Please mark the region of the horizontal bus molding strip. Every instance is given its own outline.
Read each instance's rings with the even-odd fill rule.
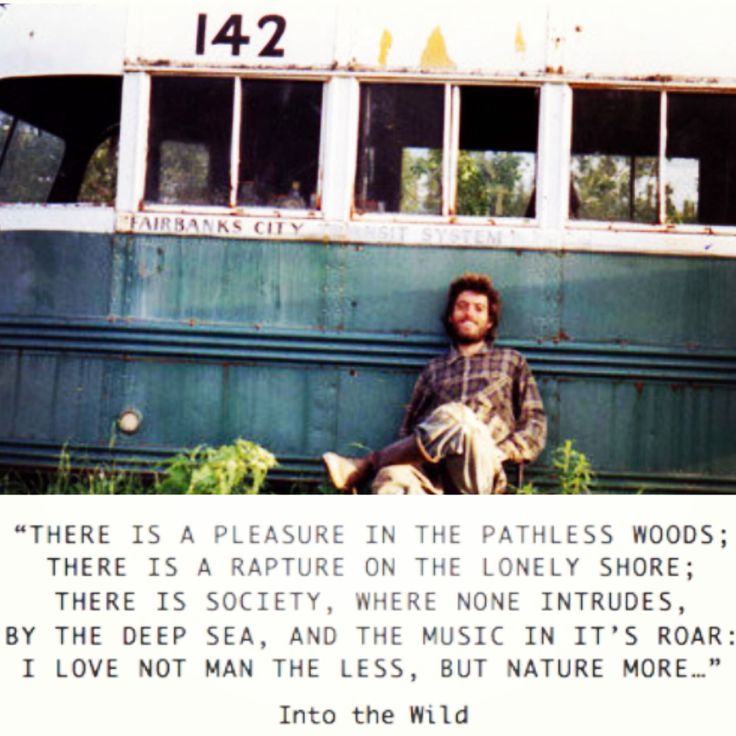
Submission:
[[[392,369],[419,369],[447,346],[446,340],[436,336],[390,333],[369,333],[334,330],[315,330],[173,322],[142,322],[116,318],[104,320],[14,319],[0,317],[0,347],[5,350],[92,354],[147,359],[166,358],[194,362],[250,362],[361,366]],[[589,343],[551,340],[545,341],[500,340],[498,344],[521,350],[538,375],[556,377],[597,377],[736,384],[736,351],[685,347],[674,348],[617,343]]]
[[[156,447],[140,448],[110,447],[105,445],[73,444],[64,445],[30,440],[0,440],[0,466],[28,469],[35,472],[58,469],[62,451],[69,452],[69,466],[85,472],[105,467],[148,474],[163,470],[166,459],[185,449]],[[718,476],[701,473],[681,473],[669,474],[640,472],[636,473],[600,471],[596,474],[591,493],[690,493],[709,494],[736,493],[736,476]],[[269,473],[268,480],[278,485],[299,482],[315,484],[327,481],[321,463],[317,458],[300,456],[278,456],[279,465]],[[524,481],[533,483],[541,492],[553,491],[548,468],[532,464],[525,468]],[[514,482],[513,471],[509,479]]]

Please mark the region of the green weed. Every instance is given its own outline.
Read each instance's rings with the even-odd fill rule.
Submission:
[[[157,493],[213,494],[257,494],[264,484],[268,471],[276,465],[276,458],[269,452],[255,443],[238,438],[232,445],[225,445],[215,448],[205,445],[200,445],[189,451],[177,455],[165,463],[165,477],[154,485]]]
[[[574,440],[567,440],[552,451],[552,468],[549,478],[552,486],[549,492],[567,495],[577,495],[590,493],[594,480],[595,474],[587,457],[584,453],[574,448]],[[533,482],[527,482],[519,488],[510,487],[511,492],[520,495],[534,495],[542,492]]]
[[[6,474],[0,478],[0,491],[4,493],[31,494],[74,494],[97,495],[144,494],[257,494],[263,487],[268,471],[276,465],[276,459],[272,454],[255,443],[240,439],[231,444],[214,448],[204,445],[179,454],[165,462],[162,468],[147,476],[132,470],[120,468],[114,463],[89,469],[75,468],[68,448],[63,446],[56,471],[47,475],[38,473],[34,475]]]
[[[555,449],[552,458],[552,464],[560,493],[567,495],[576,495],[590,492],[593,479],[593,473],[590,463],[584,453],[573,448],[574,442],[567,439],[563,444]]]

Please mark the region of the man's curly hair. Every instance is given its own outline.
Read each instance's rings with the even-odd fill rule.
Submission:
[[[491,327],[486,338],[489,342],[495,340],[501,315],[501,298],[499,292],[494,288],[490,277],[484,274],[467,272],[452,281],[449,287],[446,306],[442,321],[448,335],[455,337],[450,321],[457,298],[462,291],[469,291],[484,295],[488,298],[489,316]]]

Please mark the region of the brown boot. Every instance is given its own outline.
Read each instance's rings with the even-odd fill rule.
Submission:
[[[337,490],[355,492],[357,488],[371,473],[374,469],[373,454],[357,459],[344,457],[329,451],[322,456],[323,463],[327,471],[331,483]]]

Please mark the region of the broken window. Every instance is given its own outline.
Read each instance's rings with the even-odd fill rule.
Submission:
[[[355,204],[358,211],[426,214],[442,214],[443,125],[445,88],[437,85],[395,84],[365,84],[361,90],[361,115],[359,139],[359,149]]]
[[[0,112],[0,129],[2,137],[0,152],[0,201],[7,203],[42,203],[46,202],[60,167],[65,147],[63,140],[4,112]]]
[[[121,81],[119,77],[60,76],[18,78],[0,80],[0,203],[57,203],[90,202],[110,205],[114,201],[117,170],[117,156],[100,154],[100,146],[107,140],[116,139],[120,116]]]
[[[285,209],[317,208],[323,83],[279,80],[244,80],[228,78],[156,77],[152,80],[151,117],[146,188],[146,201],[167,204],[229,206],[263,206]]]
[[[474,86],[460,88],[460,139],[457,175],[457,214],[502,217],[530,215],[534,186],[538,129],[538,90],[528,88],[488,87]]]
[[[571,206],[571,217],[592,220],[685,224],[736,224],[736,97],[730,95],[616,90],[576,90],[574,94],[572,153],[572,186],[578,201],[577,209]]]

